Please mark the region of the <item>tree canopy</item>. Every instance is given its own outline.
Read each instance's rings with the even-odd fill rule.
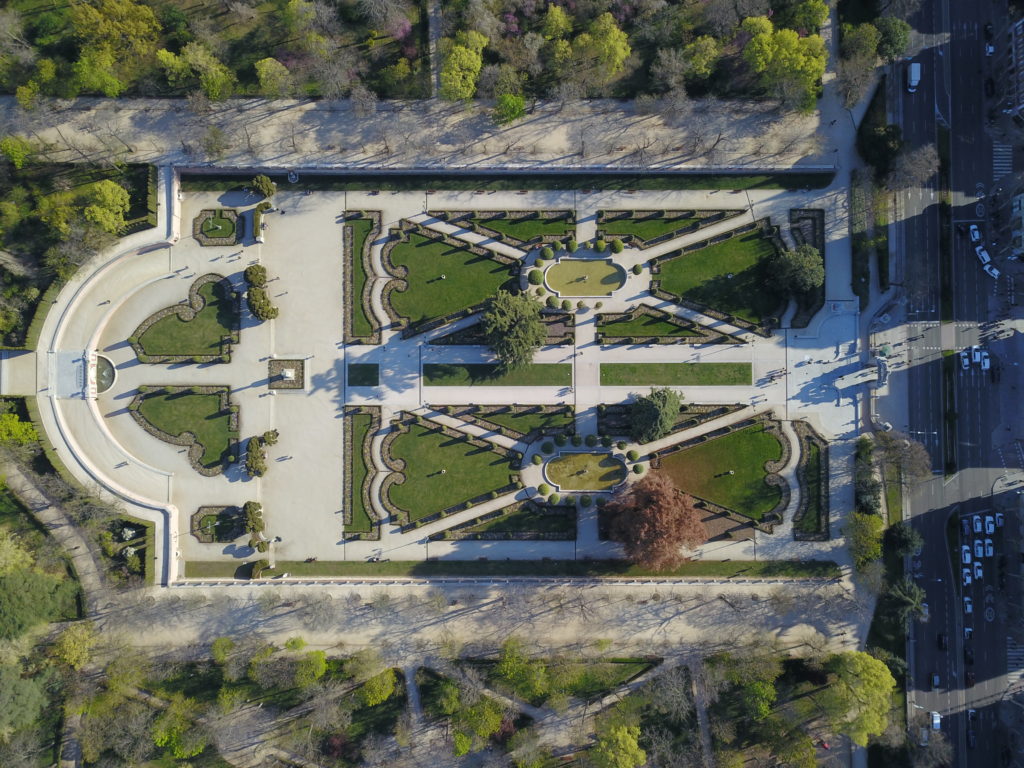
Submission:
[[[541,319],[541,305],[527,294],[513,294],[500,290],[489,301],[482,320],[482,325],[487,342],[498,357],[502,371],[509,371],[530,364],[535,352],[543,343],[547,334]]]
[[[875,20],[875,26],[880,34],[877,50],[879,56],[888,61],[894,61],[904,54],[909,43],[910,25],[902,19],[888,16],[884,16]]]
[[[47,702],[44,686],[45,676],[36,674],[30,677],[23,677],[20,668],[12,664],[0,664],[0,735],[5,735],[17,729],[32,725],[38,718]]]
[[[812,245],[806,243],[799,245],[796,249],[779,251],[774,258],[770,259],[770,279],[780,293],[790,295],[800,295],[819,288],[824,284],[825,275],[823,255]]]
[[[93,185],[89,192],[83,214],[86,219],[110,234],[118,234],[125,228],[125,217],[130,207],[130,196],[124,188],[110,180],[101,180]]]
[[[655,570],[664,570],[679,566],[683,559],[680,551],[682,547],[692,548],[703,542],[707,536],[700,513],[694,505],[693,499],[679,490],[669,476],[655,472],[621,490],[603,509],[609,520],[608,527],[610,537],[623,545],[627,558],[639,566]]]
[[[848,651],[836,654],[829,659],[826,665],[831,684],[822,692],[822,700],[828,718],[835,728],[845,733],[858,745],[865,746],[869,737],[884,732],[888,723],[888,713],[892,704],[891,698],[897,684],[887,666],[867,653],[858,651]]]
[[[649,395],[638,396],[630,406],[631,437],[637,443],[647,443],[667,435],[673,427],[678,417],[681,405],[681,398],[675,391],[668,388],[652,388]]]
[[[853,512],[850,516],[845,530],[854,564],[858,569],[862,569],[872,562],[881,557],[882,551],[881,543],[884,527],[884,523],[878,515]]]
[[[760,75],[762,87],[767,91],[780,96],[782,102],[805,112],[813,109],[816,102],[819,82],[824,74],[827,54],[822,38],[816,34],[801,37],[792,29],[776,29],[767,16],[745,18],[740,26],[750,37],[743,51],[743,56],[753,72]]]
[[[599,735],[595,744],[588,754],[589,761],[597,768],[637,768],[643,765],[647,760],[646,752],[639,747],[640,727],[621,724],[615,724]]]
[[[57,619],[71,610],[76,592],[76,585],[72,582],[33,570],[16,570],[0,577],[0,639],[7,640],[17,638],[26,631],[40,624]]]

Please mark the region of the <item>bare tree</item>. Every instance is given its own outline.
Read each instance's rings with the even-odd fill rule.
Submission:
[[[376,113],[378,105],[378,100],[376,94],[368,88],[360,81],[352,88],[350,97],[352,101],[353,112],[357,117],[364,118],[370,117]]]
[[[363,16],[377,29],[383,30],[388,28],[396,18],[404,18],[408,10],[408,4],[403,0],[358,0],[358,7]]]
[[[931,731],[928,742],[925,747],[918,747],[913,750],[912,757],[914,768],[936,768],[951,764],[953,755],[952,748],[945,734],[940,731]]]
[[[922,0],[883,0],[880,4],[880,9],[881,15],[891,16],[907,20],[917,12],[922,4]]]
[[[929,144],[910,150],[903,149],[896,157],[892,169],[886,179],[886,185],[891,190],[896,191],[922,185],[935,174],[939,166],[939,156],[935,144]]]
[[[0,9],[0,62],[7,62],[22,66],[28,66],[35,60],[36,54],[34,49],[24,36],[23,23],[20,12],[13,8]]]

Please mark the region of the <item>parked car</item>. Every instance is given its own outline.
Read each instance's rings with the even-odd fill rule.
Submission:
[[[973,665],[975,661],[975,657],[973,649],[969,646],[965,646],[964,651],[965,664]]]
[[[983,265],[991,262],[991,258],[986,249],[981,245],[977,245],[975,249],[976,254],[979,260]]]
[[[971,521],[967,518],[961,518],[961,532],[964,537],[967,537],[971,535]]]
[[[961,556],[963,564],[970,564],[972,558],[970,545],[964,544],[961,548]]]
[[[992,540],[987,537],[984,542],[985,554],[986,557],[992,557],[994,553],[994,548]]]
[[[973,635],[973,628],[971,627],[965,626],[963,632],[964,630],[964,640],[968,640],[972,639]]]
[[[979,228],[977,224],[970,224],[968,232],[969,230],[970,241],[976,243],[981,242],[982,238],[982,235]]]
[[[962,580],[963,586],[969,586],[972,582],[972,573],[970,568],[962,568]]]
[[[994,279],[998,279],[1000,277],[1001,273],[994,265],[990,264],[985,264],[983,267],[983,271]]]
[[[938,673],[933,671],[930,676],[929,680],[931,688],[931,690],[937,690],[940,686],[940,677]]]
[[[972,363],[980,363],[981,355],[981,347],[978,345],[974,345],[971,347]]]
[[[933,730],[940,730],[941,726],[941,715],[937,711],[933,711],[930,713],[931,719],[931,725]]]
[[[989,352],[987,350],[983,350],[981,356],[981,368],[984,372],[990,370],[991,366],[991,360]]]
[[[970,368],[970,353],[966,350],[962,350],[959,355],[961,363],[963,369],[966,370]]]
[[[976,745],[976,737],[974,729],[968,729],[966,733],[967,746],[971,749],[974,749]]]
[[[977,711],[974,709],[968,709],[967,713],[969,722],[974,722],[977,718]]]
[[[974,556],[979,559],[984,557],[984,542],[979,539],[974,541]]]
[[[995,52],[995,46],[991,43],[986,43],[984,48],[986,56],[993,56]]]
[[[983,529],[983,521],[981,516],[977,514],[972,516],[972,524],[974,533],[981,533]]]
[[[976,581],[980,581],[983,577],[983,567],[981,562],[975,561],[973,568],[974,568],[974,577]]]
[[[984,523],[985,533],[990,535],[995,532],[995,525],[994,518],[990,515],[985,515],[984,519]]]
[[[995,515],[995,523],[997,527],[1003,527],[1004,523],[1004,516],[1002,512],[996,512]]]
[[[969,615],[973,613],[973,602],[972,598],[968,596],[963,596],[963,603],[964,613]]]
[[[939,650],[948,650],[948,636],[944,633],[937,633],[937,642]]]

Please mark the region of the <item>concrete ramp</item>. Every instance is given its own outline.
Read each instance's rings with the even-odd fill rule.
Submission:
[[[37,360],[35,351],[25,350],[3,350],[0,354],[0,395],[7,396],[35,396],[38,390],[37,379]]]

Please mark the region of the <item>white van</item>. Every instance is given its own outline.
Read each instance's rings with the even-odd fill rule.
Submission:
[[[907,91],[910,93],[915,93],[921,80],[921,63],[917,62],[911,62],[907,68]]]

